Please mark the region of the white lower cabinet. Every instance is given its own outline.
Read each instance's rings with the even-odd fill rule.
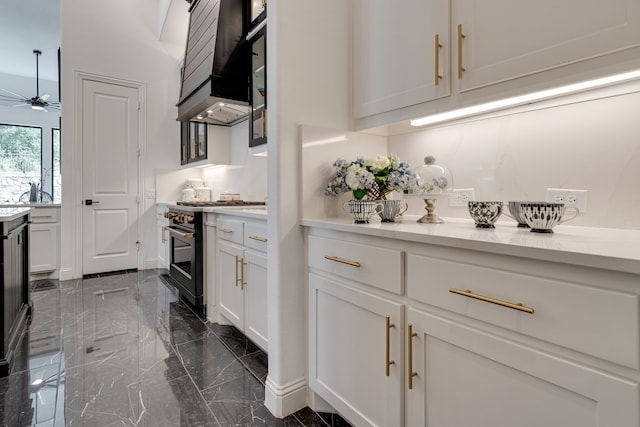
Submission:
[[[407,322],[415,336],[405,338],[411,341],[412,352],[408,354],[408,372],[415,372],[412,387],[407,394],[408,426],[518,426],[522,427],[557,426],[638,426],[638,384],[563,359],[426,312],[409,308],[407,312]]]
[[[312,228],[309,237],[309,387],[356,426],[503,427],[563,426],[636,427],[640,424],[640,381],[638,335],[640,302],[637,275],[600,270],[586,271],[584,267],[458,249]],[[370,277],[380,277],[382,270],[395,271],[399,274],[387,277],[392,283],[382,286]],[[365,254],[377,253],[385,258],[365,256],[357,248],[367,248]]]
[[[35,208],[30,215],[32,223],[30,227],[29,242],[30,270],[30,274],[50,273],[58,270],[59,236],[60,225],[59,222],[59,208]]]
[[[309,278],[309,310],[310,346],[309,381],[313,390],[356,425],[402,426],[403,410],[403,305],[388,299],[379,297],[371,293],[356,289],[312,273]]]
[[[267,314],[267,265],[266,242],[266,222],[248,222],[235,220],[219,219],[217,230],[218,235],[217,248],[217,268],[218,312],[228,320],[263,350],[268,351]],[[246,231],[246,239],[243,237]]]

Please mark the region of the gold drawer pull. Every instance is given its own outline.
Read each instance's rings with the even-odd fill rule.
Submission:
[[[448,290],[452,293],[472,298],[491,303],[521,311],[531,314],[534,314],[534,309],[529,307],[524,306],[522,303],[512,303],[472,293],[470,290],[462,290],[451,288]]]
[[[386,376],[389,377],[390,375],[390,366],[395,364],[395,360],[390,360],[390,329],[396,326],[390,321],[390,316],[386,316]]]
[[[262,237],[253,235],[251,235],[247,237],[250,239],[251,239],[262,242],[267,242],[267,238]]]
[[[224,228],[219,228],[220,231],[224,233],[233,233],[233,230]]]
[[[335,256],[324,256],[325,259],[341,263],[349,265],[356,267],[360,267],[361,265],[359,262],[346,260]]]
[[[413,378],[419,374],[413,370],[413,338],[419,335],[413,331],[413,325],[408,323],[408,334],[407,338],[408,342],[408,389],[411,390],[413,389]]]

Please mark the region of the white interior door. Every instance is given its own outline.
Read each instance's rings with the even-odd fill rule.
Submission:
[[[138,238],[138,155],[140,122],[139,105],[140,88],[91,80],[83,80],[82,131],[82,179],[82,229],[83,274],[88,274],[138,268],[137,242]]]

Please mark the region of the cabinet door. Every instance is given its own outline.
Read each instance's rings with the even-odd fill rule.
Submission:
[[[44,224],[32,224],[30,228],[30,236],[31,240],[30,249],[30,273],[36,273],[49,272],[57,269],[57,231],[58,225],[54,223],[46,223]]]
[[[409,308],[406,320],[416,334],[411,340],[413,348],[408,355],[408,363],[417,374],[413,379],[413,387],[407,394],[409,426],[491,426],[495,427],[516,425],[522,427],[555,426],[639,426],[639,389],[637,383],[625,380],[492,335],[443,318]]]
[[[246,263],[244,273],[245,284],[244,289],[245,318],[244,325],[244,331],[247,337],[262,348],[263,350],[268,351],[268,338],[267,291],[267,258],[265,254],[249,251],[245,251],[244,259]]]
[[[635,0],[621,0],[599,1],[569,0],[559,1],[545,0],[533,2],[524,0],[460,0],[455,2],[455,11],[453,35],[457,37],[457,26],[461,23],[464,36],[462,47],[462,65],[466,70],[458,83],[458,91],[464,91],[550,69],[639,45],[640,41],[640,3]],[[456,48],[454,54],[456,70],[458,54]]]
[[[235,325],[238,329],[243,330],[244,310],[242,275],[243,261],[243,248],[226,242],[219,239],[217,243],[218,287],[219,295],[218,308],[220,313]]]
[[[402,350],[403,324],[403,305],[345,285],[315,274],[309,274],[309,355],[309,379],[311,388],[355,425],[403,426],[403,354]],[[387,317],[393,326],[387,330]],[[387,374],[387,360],[395,361],[388,368]]]
[[[450,21],[449,0],[404,0],[401,5],[385,0],[356,0],[354,8],[353,37],[353,76],[354,118],[361,118],[417,104],[450,95],[449,51],[451,51],[449,29]],[[442,75],[443,79],[436,79],[436,61],[439,61],[437,74]],[[441,47],[436,48],[436,36],[438,36]]]
[[[267,143],[267,113],[266,62],[266,27],[257,33],[251,41],[251,57],[250,61],[251,67],[251,88],[250,92],[252,109],[252,118],[250,122],[250,133],[249,146],[252,147]]]

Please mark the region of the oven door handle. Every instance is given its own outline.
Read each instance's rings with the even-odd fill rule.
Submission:
[[[174,234],[183,238],[190,239],[194,237],[194,234],[192,233],[186,233],[178,231],[170,227],[167,227],[166,229],[170,234]]]

